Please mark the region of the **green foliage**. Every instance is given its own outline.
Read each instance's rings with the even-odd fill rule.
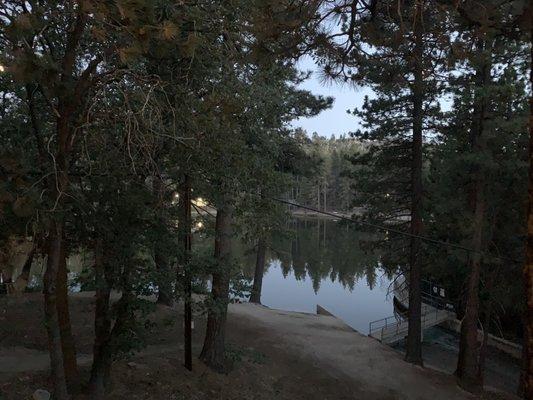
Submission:
[[[459,78],[451,80],[450,90],[453,96],[453,106],[448,116],[449,124],[441,132],[431,151],[431,163],[428,172],[428,195],[431,200],[427,207],[429,233],[434,237],[469,246],[474,216],[472,208],[472,171],[481,170],[485,179],[484,192],[485,209],[483,245],[487,254],[483,259],[481,289],[482,311],[489,305],[499,307],[498,318],[506,318],[522,314],[522,286],[515,283],[521,280],[521,265],[515,262],[498,259],[493,256],[521,260],[524,253],[525,218],[527,193],[528,150],[528,100],[525,79],[528,60],[526,50],[520,42],[501,37],[494,40],[488,39],[491,44],[485,52],[492,65],[490,81],[481,87],[475,84],[479,68],[479,53],[461,59],[463,73]],[[469,254],[437,248],[428,248],[428,257],[432,262],[431,274],[446,284],[458,303],[462,307],[462,286],[469,272],[466,267]],[[484,150],[474,153],[472,149],[472,130],[478,123],[472,110],[478,98],[487,98],[483,135]],[[473,40],[468,37],[456,38],[463,46]]]
[[[352,114],[362,120],[362,128],[352,134],[365,145],[365,151],[351,154],[349,158],[354,167],[345,174],[352,178],[353,207],[357,207],[361,212],[360,218],[372,223],[389,226],[393,229],[404,232],[409,231],[413,196],[412,177],[414,171],[413,160],[415,152],[413,145],[413,132],[415,124],[415,99],[422,103],[422,134],[424,143],[430,142],[444,121],[439,102],[442,95],[447,72],[444,48],[447,41],[447,18],[434,1],[421,2],[420,15],[416,15],[415,2],[408,2],[395,11],[395,2],[384,1],[377,5],[375,19],[371,21],[361,20],[358,26],[359,38],[369,50],[354,54],[352,62],[357,64],[357,73],[350,77],[358,83],[370,86],[374,92],[372,97],[365,97],[362,108],[353,110]],[[383,256],[383,263],[392,269],[406,264],[409,247],[409,239],[402,235],[386,235],[380,244],[388,249]],[[422,69],[423,73],[421,88],[415,94],[415,71]],[[411,27],[419,25],[421,42],[416,44],[415,35]],[[415,55],[415,49],[420,49],[420,56]]]
[[[303,204],[344,211],[363,210],[365,219],[406,231],[410,206],[411,139],[413,122],[413,65],[419,60],[423,69],[425,233],[448,242],[468,243],[472,218],[469,206],[470,171],[481,167],[487,176],[486,249],[492,253],[521,258],[526,168],[526,66],[525,45],[522,36],[503,34],[517,11],[488,9],[488,19],[503,18],[484,32],[493,39],[490,56],[494,58],[490,84],[475,88],[475,72],[484,54],[477,47],[472,10],[459,14],[445,2],[423,1],[423,60],[413,59],[414,1],[403,2],[398,12],[398,1],[360,2],[353,7],[339,7],[330,2],[297,0],[206,0],[28,1],[5,1],[0,4],[0,224],[0,246],[13,237],[32,237],[39,255],[45,255],[53,221],[62,223],[66,248],[71,254],[83,250],[95,259],[79,278],[83,288],[108,289],[122,296],[112,309],[114,356],[121,356],[141,347],[149,327],[145,320],[152,307],[144,298],[165,289],[176,299],[184,293],[183,276],[192,276],[195,292],[206,293],[206,283],[214,272],[222,272],[232,283],[232,296],[238,297],[249,288],[243,266],[251,261],[231,256],[222,262],[213,256],[214,225],[211,217],[194,214],[204,225],[196,234],[209,241],[194,246],[193,255],[186,254],[178,238],[183,226],[174,194],[181,190],[185,176],[190,177],[194,198],[203,197],[212,212],[229,204],[234,210],[234,231],[252,248],[261,239],[274,249],[281,239],[291,238],[291,248],[279,250],[283,270],[301,278],[309,274],[317,291],[323,278],[339,279],[349,289],[364,274],[373,286],[375,260],[371,253],[350,254],[350,231],[339,231],[339,252],[331,253],[314,244],[320,237],[299,236],[288,227],[286,210],[270,198],[287,197]],[[332,105],[333,99],[314,95],[298,86],[308,77],[296,68],[298,56],[311,50],[327,77],[373,88],[375,95],[353,114],[363,120],[363,128],[351,138],[310,138],[290,126],[293,119],[313,116]],[[486,257],[483,281],[506,283],[501,285],[482,284],[483,305],[491,295],[507,309],[515,310],[520,289],[506,293],[518,276],[518,269]],[[460,287],[467,273],[465,254],[424,247],[427,274]],[[473,105],[478,97],[489,98],[485,153],[469,152]],[[381,239],[388,247],[380,261],[394,269],[405,262],[406,241],[369,234],[368,243]],[[338,17],[335,35],[322,23],[324,14]],[[215,302],[208,295],[205,307],[223,311],[230,299]],[[454,98],[450,113],[439,110],[444,93]],[[309,259],[303,258],[298,246],[309,246]],[[239,350],[232,357],[259,359]]]
[[[473,185],[478,170],[484,179],[483,261],[481,288],[482,314],[487,306],[498,307],[498,318],[515,319],[523,306],[522,295],[520,263],[503,261],[495,256],[518,260],[523,257],[527,171],[527,98],[528,48],[520,34],[503,34],[519,10],[487,1],[486,20],[480,22],[478,10],[469,7],[474,3],[466,2],[461,9],[440,7],[430,1],[424,3],[423,45],[424,103],[423,121],[425,141],[423,173],[424,191],[423,204],[424,236],[471,247],[474,226]],[[364,207],[363,219],[402,230],[408,230],[411,195],[410,171],[412,162],[411,147],[412,122],[413,34],[411,29],[414,6],[409,1],[401,7],[401,13],[381,14],[393,3],[384,1],[377,7],[375,21],[359,21],[359,37],[372,51],[356,52],[352,61],[358,70],[349,78],[374,88],[374,96],[366,99],[362,108],[353,113],[363,121],[363,129],[355,133],[355,137],[368,142],[367,151],[352,156],[351,161],[359,168],[350,174],[353,183],[354,205]],[[470,273],[468,252],[425,243],[419,256],[423,259],[424,275],[444,284],[455,301],[459,315],[464,308],[465,283]],[[381,260],[393,269],[405,264],[408,244],[404,238],[393,234],[382,237],[387,250]],[[482,124],[481,152],[473,145],[476,129]],[[485,66],[489,65],[489,81],[480,83]],[[479,106],[483,103],[483,121],[479,120]],[[441,104],[445,104],[446,111],[440,111]]]
[[[352,209],[353,203],[351,186],[357,178],[357,168],[350,163],[349,158],[366,152],[366,144],[359,140],[343,136],[338,138],[332,137],[327,139],[314,134],[310,139],[304,136],[305,132],[299,132],[300,145],[304,152],[305,157],[300,167],[295,169],[292,179],[290,198],[297,203],[318,208],[323,210],[348,211]]]

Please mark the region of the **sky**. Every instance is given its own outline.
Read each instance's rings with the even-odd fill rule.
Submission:
[[[300,118],[292,123],[293,126],[303,128],[310,136],[313,132],[317,132],[320,136],[330,137],[332,135],[339,136],[357,130],[360,126],[358,119],[345,111],[362,106],[365,95],[370,95],[372,91],[368,88],[354,88],[349,86],[332,83],[323,83],[316,72],[317,68],[315,64],[311,58],[307,57],[298,62],[298,69],[305,71],[313,71],[311,77],[299,86],[302,88],[310,91],[314,94],[334,97],[334,103],[331,109],[326,110],[322,112],[317,116],[310,118]]]

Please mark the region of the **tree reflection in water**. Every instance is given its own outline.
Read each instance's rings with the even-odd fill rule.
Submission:
[[[395,271],[385,271],[379,261],[380,253],[373,244],[375,237],[370,233],[361,232],[346,224],[329,220],[304,219],[290,221],[290,234],[285,236],[277,236],[273,239],[267,256],[262,301],[267,306],[289,310],[314,312],[317,303],[324,306],[361,332],[367,332],[368,321],[388,316],[393,313],[392,305],[387,295],[389,285]],[[253,249],[240,245],[239,250],[238,261],[248,277],[252,278],[255,264],[255,255]]]

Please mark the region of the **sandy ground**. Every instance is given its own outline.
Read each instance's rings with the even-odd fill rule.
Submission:
[[[151,318],[151,331],[146,348],[135,355],[115,363],[112,377],[114,384],[108,399],[243,399],[320,400],[324,399],[397,400],[464,400],[474,398],[460,389],[450,375],[406,364],[396,351],[356,332],[334,317],[280,311],[249,304],[235,304],[230,306],[227,337],[228,355],[233,365],[227,374],[215,374],[196,361],[193,373],[182,368],[181,325],[180,309],[159,306]],[[48,355],[46,351],[46,336],[42,319],[41,297],[35,294],[17,298],[0,298],[0,400],[29,399],[35,389],[51,387],[48,377]],[[88,371],[92,341],[92,298],[86,295],[71,298],[71,313],[81,369],[86,378]],[[193,350],[196,354],[200,352],[204,327],[203,318],[197,317]],[[513,398],[492,394],[485,394],[486,399]]]
[[[279,343],[285,350],[296,349],[301,357],[320,367],[333,377],[340,380],[351,380],[357,389],[355,398],[368,399],[430,399],[435,400],[470,399],[469,395],[458,388],[452,378],[443,374],[410,365],[404,362],[395,351],[372,339],[355,332],[341,321],[333,317],[308,315],[271,310],[267,308],[250,305],[239,305],[234,308],[237,314],[244,316],[254,323],[261,325],[273,335],[279,335]]]

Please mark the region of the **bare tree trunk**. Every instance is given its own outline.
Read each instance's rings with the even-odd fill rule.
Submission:
[[[61,335],[57,305],[57,278],[61,255],[61,246],[63,231],[62,223],[58,223],[53,221],[49,230],[47,266],[44,276],[44,302],[45,324],[47,330],[49,351],[51,363],[51,372],[54,389],[54,397],[58,400],[69,400],[70,396],[68,392],[67,383],[65,374],[64,365]]]
[[[89,385],[89,390],[93,399],[100,400],[106,398],[105,394],[111,386],[111,372],[113,359],[117,352],[116,341],[121,341],[121,335],[129,336],[132,328],[132,322],[135,318],[135,310],[132,306],[135,296],[131,289],[130,278],[130,269],[127,265],[122,273],[122,295],[115,305],[116,317],[113,325],[110,310],[111,283],[106,258],[105,245],[97,243],[98,252],[95,265],[99,275],[99,286],[97,290],[97,296],[95,318],[95,331],[94,356]]]
[[[266,243],[265,239],[261,237],[258,241],[257,246],[257,253],[255,269],[253,286],[249,301],[253,303],[261,304],[261,298],[262,286],[264,271],[266,255]]]
[[[95,314],[95,337],[93,349],[93,360],[89,385],[89,390],[91,398],[99,400],[105,398],[106,385],[108,385],[111,365],[111,357],[109,345],[111,325],[110,306],[110,289],[109,278],[106,273],[106,268],[104,256],[103,240],[100,238],[96,240],[95,249],[95,273],[96,291]]]
[[[81,7],[75,20],[69,27],[65,43],[65,49],[59,62],[60,68],[59,74],[60,82],[55,88],[62,88],[57,93],[57,117],[56,121],[57,149],[53,157],[55,178],[48,181],[51,204],[53,204],[48,232],[48,258],[44,281],[45,320],[50,351],[52,378],[54,386],[54,398],[61,400],[70,399],[67,387],[67,381],[73,387],[79,382],[74,345],[71,332],[68,310],[68,298],[66,288],[66,264],[61,260],[65,258],[63,238],[65,222],[61,213],[65,212],[65,198],[69,188],[69,160],[74,141],[74,120],[81,115],[86,106],[85,102],[91,85],[90,78],[99,63],[92,63],[78,79],[74,79],[74,70],[77,58],[77,49],[85,29],[88,13]],[[43,154],[42,144],[38,138],[41,155]]]
[[[533,97],[530,97],[530,106],[529,129],[530,133],[529,154],[529,177],[528,196],[529,200],[528,204],[527,227],[526,257],[523,270],[526,292],[526,302],[527,306],[524,345],[526,356],[526,367],[524,375],[524,399],[533,399]],[[531,55],[530,82],[533,85],[533,25],[530,32]],[[533,18],[533,7],[529,7],[530,18]]]
[[[481,389],[482,384],[479,378],[479,348],[477,328],[479,316],[479,282],[481,274],[485,212],[485,186],[484,173],[478,165],[473,168],[473,202],[474,218],[472,224],[472,246],[473,251],[470,255],[470,273],[467,288],[467,296],[465,312],[461,326],[459,355],[456,373],[460,386],[469,391],[476,392]],[[490,47],[487,40],[480,40],[478,50],[485,52],[485,61],[477,68],[475,81],[477,93],[474,102],[474,119],[471,131],[471,144],[473,154],[482,157],[485,152],[485,147],[483,134],[487,100],[483,90],[490,81]]]
[[[232,226],[233,206],[226,201],[218,209],[216,218],[215,257],[218,262],[217,270],[212,274],[212,289],[211,294],[213,303],[208,312],[208,316],[206,334],[203,347],[200,358],[204,363],[214,370],[222,372],[225,368],[225,329],[229,296],[231,249],[231,239],[233,232]]]
[[[481,270],[481,257],[480,253],[471,254],[470,273],[467,290],[467,302],[464,316],[461,324],[459,356],[456,374],[459,379],[459,383],[465,389],[474,392],[479,391],[481,387],[481,383],[479,379],[479,350],[478,333],[479,305],[479,282]],[[481,200],[477,200],[474,222],[474,232],[473,247],[475,251],[481,251],[482,227],[484,212],[484,204]]]
[[[69,391],[74,392],[78,389],[79,377],[76,360],[76,354],[71,330],[68,303],[68,294],[66,260],[66,253],[64,237],[64,220],[60,214],[54,211],[51,216],[51,220],[48,231],[48,256],[44,282],[45,318],[47,329],[50,352],[52,377],[54,385],[55,396],[60,400],[69,398]],[[54,206],[55,210],[62,210],[65,206],[65,194],[69,188],[68,159],[70,148],[70,119],[71,115],[62,98],[59,105],[61,113],[57,120],[57,151],[55,156],[56,180],[50,182],[50,190],[53,195]],[[63,387],[68,383],[68,391]],[[59,371],[59,362],[61,365],[62,372]]]
[[[163,257],[161,253],[157,248],[158,246],[156,245],[154,260],[155,260],[156,267],[159,273],[160,277],[158,284],[157,304],[165,305],[171,307],[173,304],[173,299],[171,294],[172,290],[170,282],[168,279],[168,262],[165,257]]]
[[[421,343],[422,339],[421,327],[421,274],[420,249],[421,244],[419,236],[422,231],[422,157],[423,135],[423,101],[424,95],[423,72],[423,44],[421,15],[422,11],[419,3],[416,4],[415,21],[414,79],[415,78],[412,91],[413,105],[413,132],[412,151],[411,184],[412,195],[411,200],[411,216],[410,231],[412,235],[410,241],[409,270],[409,297],[407,346],[405,360],[411,363],[421,365],[423,364]]]
[[[66,244],[63,237],[61,245],[58,276],[57,277],[57,305],[62,345],[64,369],[66,378],[70,393],[73,394],[79,391],[80,380],[76,355],[75,342],[72,333],[68,300],[68,284],[67,257]]]
[[[192,278],[189,269],[189,265],[192,248],[192,241],[191,194],[191,185],[189,176],[185,175],[180,194],[180,212],[179,227],[181,247],[181,262],[183,269],[184,303],[184,364],[187,369],[192,371],[192,282]]]

